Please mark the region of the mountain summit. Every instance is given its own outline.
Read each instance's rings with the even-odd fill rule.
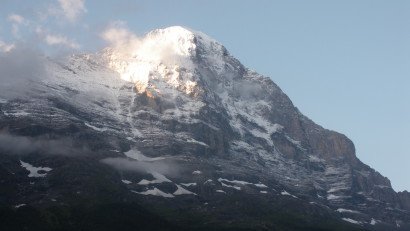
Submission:
[[[245,67],[220,44],[203,33],[180,27],[172,27],[152,31],[144,38],[117,44],[96,55],[74,55],[64,60],[49,59],[47,63],[48,77],[39,81],[28,96],[0,101],[0,127],[1,133],[0,166],[2,181],[0,200],[3,205],[18,208],[29,205],[38,208],[46,208],[87,201],[92,206],[100,205],[102,201],[116,203],[134,203],[174,225],[195,229],[304,230],[335,230],[339,227],[344,230],[361,230],[365,228],[372,230],[410,230],[410,194],[396,193],[392,188],[389,180],[356,158],[354,145],[346,136],[319,126],[298,111],[291,101],[272,80]],[[24,149],[10,144],[24,143]],[[74,224],[73,217],[63,218]]]
[[[198,81],[196,73],[197,69],[195,62],[199,59],[218,73],[224,68],[225,63],[226,49],[220,44],[203,33],[190,30],[183,27],[176,26],[163,29],[155,30],[147,34],[145,38],[138,40],[131,50],[127,48],[122,44],[118,47],[108,48],[103,55],[107,61],[110,68],[121,74],[121,78],[137,84],[139,90],[145,90],[148,86],[150,82],[161,79],[169,86],[175,88],[179,88],[184,87],[188,93],[192,92]]]

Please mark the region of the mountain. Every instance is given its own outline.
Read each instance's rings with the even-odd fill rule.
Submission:
[[[113,47],[92,55],[73,55],[64,59],[44,58],[46,74],[30,84],[30,90],[19,96],[0,99],[0,200],[3,230],[19,230],[36,227],[40,230],[77,230],[81,227],[86,230],[132,230],[137,227],[142,230],[396,230],[410,230],[410,194],[406,192],[396,193],[387,178],[363,163],[356,157],[354,145],[346,136],[319,126],[302,114],[272,80],[245,67],[219,43],[205,34],[181,27],[170,27],[149,32],[134,51],[131,47]]]

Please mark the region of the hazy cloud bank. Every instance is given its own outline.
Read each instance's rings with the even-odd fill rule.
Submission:
[[[5,154],[22,156],[27,155],[34,153],[39,153],[49,155],[57,155],[70,156],[77,155],[81,153],[84,153],[88,150],[76,148],[71,145],[72,141],[67,138],[57,140],[53,140],[44,138],[32,137],[20,136],[16,136],[8,134],[0,134],[0,151]]]
[[[174,161],[168,160],[163,160],[152,162],[148,162],[132,160],[125,158],[117,157],[119,158],[106,158],[100,161],[120,171],[129,171],[143,173],[152,172],[156,172],[167,175],[176,175],[180,172],[180,168]]]
[[[47,77],[47,72],[45,66],[46,59],[37,51],[27,48],[23,48],[23,46],[19,46],[7,52],[0,52],[0,97],[8,99],[23,96],[39,81]]]

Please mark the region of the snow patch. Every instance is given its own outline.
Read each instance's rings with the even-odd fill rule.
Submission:
[[[248,182],[236,180],[230,180],[222,178],[218,178],[218,181],[221,182],[223,181],[228,182],[233,184],[237,184],[242,185],[253,184]]]
[[[0,98],[0,103],[6,103],[9,102],[5,99]]]
[[[358,214],[361,212],[352,210],[340,208],[336,210],[337,212],[342,213],[354,213]]]
[[[180,186],[181,185],[176,184],[177,188],[177,190],[172,194],[175,195],[187,195],[191,194],[192,195],[196,195],[196,194],[192,192],[187,190]]]
[[[205,143],[204,142],[198,141],[192,138],[188,138],[186,141],[186,142],[190,143],[194,143],[197,144],[207,147],[209,146]]]
[[[284,190],[284,191],[281,192],[281,195],[294,197],[295,198],[299,198],[291,194]]]
[[[333,194],[329,194],[327,197],[327,200],[338,200],[348,198],[350,198],[350,196],[338,196]]]
[[[141,185],[158,184],[166,182],[173,182],[167,178],[163,175],[157,172],[153,172],[150,174],[156,179],[149,181],[144,179],[142,180],[138,183],[136,184]]]
[[[139,192],[131,190],[132,192],[143,195],[150,195],[163,197],[168,198],[173,198],[174,196],[174,195],[167,193],[164,192],[154,187],[154,188],[143,192]]]
[[[211,179],[206,180],[203,184],[205,184],[212,183],[214,181]]]
[[[256,184],[244,181],[236,180],[230,180],[222,178],[218,178],[218,181],[222,183],[222,182],[226,182],[237,185],[253,185],[260,188],[267,188],[269,187],[264,184],[260,183],[258,183]]]
[[[20,204],[13,207],[15,208],[19,208],[27,205],[25,204]]]
[[[216,190],[216,192],[221,193],[227,194],[226,193],[226,192],[222,190]]]
[[[313,155],[309,155],[308,157],[310,162],[317,162],[318,163],[323,162],[323,159],[322,159],[318,157]]]
[[[266,191],[260,191],[260,193],[265,194],[269,193]]]
[[[125,184],[131,184],[133,182],[126,180],[120,180]]]
[[[331,166],[326,166],[325,173],[325,175],[338,175],[343,174],[343,171],[339,168]]]
[[[340,185],[329,189],[327,192],[328,193],[332,193],[345,190],[349,190],[349,188],[342,186],[344,185]]]
[[[21,166],[23,167],[30,172],[28,176],[29,177],[44,177],[48,174],[46,173],[52,170],[52,168],[46,167],[35,167],[32,165],[28,163],[24,162],[20,160]],[[39,171],[45,171],[45,173],[39,173]]]
[[[350,218],[343,218],[341,219],[350,223],[359,225],[363,223],[358,221],[357,221]]]
[[[241,187],[237,186],[234,186],[228,185],[220,181],[221,185],[225,187],[233,188],[237,190],[241,190]]]
[[[260,183],[257,184],[253,184],[257,187],[262,188],[267,188],[269,187],[264,184]]]
[[[377,223],[377,221],[373,218],[372,217],[370,224],[372,225],[376,225]]]
[[[285,138],[297,147],[299,150],[306,151],[306,149],[304,149],[301,143],[301,141],[299,141],[295,140],[290,137],[286,135]]]
[[[3,114],[7,116],[12,116],[16,117],[27,116],[31,114],[29,113],[24,111],[14,112],[9,112],[3,111]]]
[[[196,183],[179,183],[182,185],[186,187],[195,186],[198,184]]]
[[[138,161],[149,162],[151,162],[165,159],[164,157],[160,157],[152,158],[145,156],[139,151],[135,149],[132,149],[124,153],[125,155],[130,158]]]
[[[335,194],[331,194],[327,196],[328,201],[329,200],[334,200],[342,198],[339,196],[333,195]]]
[[[192,175],[198,175],[202,174],[202,172],[198,170],[194,171],[193,170]]]
[[[101,132],[103,132],[107,130],[107,128],[103,127],[104,128],[99,128],[92,125],[86,122],[84,122],[84,126],[85,125],[88,127],[93,129],[94,130]]]

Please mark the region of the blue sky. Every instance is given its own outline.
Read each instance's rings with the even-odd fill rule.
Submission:
[[[35,1],[13,0],[2,0],[0,11],[0,50],[6,50],[18,46],[30,46],[49,54],[85,53],[98,51],[105,45],[99,34],[113,22],[121,21],[140,37],[150,30],[176,25],[180,25],[204,32],[219,41],[246,66],[272,78],[284,91],[305,115],[326,128],[346,134],[355,144],[358,158],[389,178],[396,190],[410,190],[410,153],[409,149],[410,137],[410,1],[349,0],[339,1],[317,0],[250,1],[230,0],[185,0],[141,1],[121,0],[117,1],[101,0],[41,0]]]

